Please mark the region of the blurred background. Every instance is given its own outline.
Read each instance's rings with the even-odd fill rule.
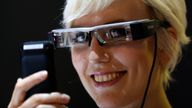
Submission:
[[[25,41],[38,40],[43,40],[47,38],[47,32],[51,31],[52,29],[61,28],[60,23],[62,19],[62,13],[64,4],[64,0],[7,0],[3,0],[2,5],[3,11],[1,16],[3,19],[1,24],[0,49],[1,49],[0,54],[0,108],[6,108],[11,97],[15,82],[20,75],[20,44]],[[56,69],[58,81],[58,87],[60,91],[64,91],[72,96],[71,107],[75,108],[79,108],[86,107],[92,108],[96,107],[94,102],[92,100],[87,94],[81,84],[75,72],[70,60],[70,53],[68,49],[60,49],[55,52]],[[171,83],[170,87],[167,91],[168,96],[173,108],[179,108],[192,107],[192,104],[190,99],[192,96],[191,81],[192,83],[192,67],[191,69],[192,61],[192,42],[188,46],[183,49],[183,58],[177,67],[173,75],[175,81]],[[188,17],[188,28],[186,32],[190,36],[192,36],[192,0],[186,0],[188,11],[187,15]]]

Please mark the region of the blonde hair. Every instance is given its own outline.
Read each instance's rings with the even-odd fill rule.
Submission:
[[[161,28],[157,33],[158,35],[158,45],[160,50],[162,49],[166,54],[168,56],[169,60],[168,64],[161,64],[164,65],[164,69],[162,74],[162,81],[166,88],[168,86],[169,82],[171,79],[171,73],[175,68],[177,64],[181,58],[182,54],[182,46],[188,44],[190,40],[186,35],[187,20],[186,17],[186,9],[185,0],[144,0],[144,2],[152,8],[156,17],[161,20],[165,20],[169,22],[172,27],[176,30],[176,37],[170,36],[170,34],[165,28]]]
[[[63,14],[64,18],[63,23],[66,27],[70,27],[72,22],[74,22],[72,21],[81,17],[90,13],[93,13],[103,9],[108,6],[114,1],[112,0],[66,0],[66,6]]]
[[[154,12],[154,16],[159,19],[168,21],[171,25],[176,31],[176,35],[175,39],[171,36],[170,35],[166,29],[162,28],[157,32],[158,38],[158,48],[163,50],[168,56],[170,59],[168,64],[161,64],[164,70],[161,71],[163,71],[161,75],[162,81],[162,83],[166,86],[168,85],[171,78],[171,73],[175,68],[176,64],[177,64],[179,59],[181,56],[181,50],[182,46],[188,43],[189,43],[189,39],[186,35],[185,32],[187,24],[186,17],[186,11],[185,0],[144,0],[144,3],[152,8]],[[65,9],[63,13],[63,22],[62,22],[66,27],[70,27],[72,23],[74,20],[79,18],[90,13],[93,13],[103,9],[110,5],[114,0],[66,0],[66,5]]]

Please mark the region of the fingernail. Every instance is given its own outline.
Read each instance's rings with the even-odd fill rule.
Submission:
[[[22,78],[18,78],[17,81],[18,82],[22,81]]]
[[[45,70],[40,71],[37,73],[40,73],[41,76],[45,76],[49,73]]]
[[[36,73],[37,77],[38,78],[42,80],[43,80],[47,77],[48,73],[47,71],[43,70],[41,71],[40,71]]]
[[[62,94],[62,96],[61,94],[62,98],[69,100],[70,98],[70,96],[66,94]]]

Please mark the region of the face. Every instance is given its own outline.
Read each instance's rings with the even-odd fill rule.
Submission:
[[[153,36],[142,40],[125,42],[117,43],[112,44],[108,46],[100,46],[98,42],[94,36],[93,37],[90,46],[75,46],[71,48],[72,60],[74,66],[85,88],[91,96],[95,101],[99,107],[108,108],[113,108],[129,106],[137,106],[141,100],[144,93],[144,88],[145,90],[147,80],[152,63],[153,56],[151,44],[149,44],[153,42]],[[101,11],[84,16],[74,21],[73,26],[94,26],[102,24],[115,22],[120,21],[124,21],[137,20],[142,19],[151,18],[150,13],[148,9],[141,0],[115,0],[109,7]]]

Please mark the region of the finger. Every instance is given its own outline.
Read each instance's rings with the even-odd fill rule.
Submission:
[[[18,106],[23,102],[27,91],[34,86],[38,84],[47,78],[47,72],[45,71],[41,71],[36,73],[35,73],[23,79],[19,78],[17,81],[16,86],[15,84],[15,88],[13,92],[11,102],[10,100],[9,108],[14,108]]]
[[[19,105],[19,101],[24,97],[22,96],[20,96],[20,100],[18,99],[16,99],[17,94],[16,96],[17,92],[16,91],[16,86],[13,92],[11,100],[8,106],[8,108],[15,108]],[[23,79],[20,78],[18,78],[16,84],[16,85]]]
[[[41,72],[37,72],[25,78],[21,81],[20,85],[18,85],[18,88],[22,87],[22,90],[25,92],[32,88],[34,86],[38,84],[46,79],[48,74],[47,71],[39,71]]]
[[[69,108],[65,105],[57,105],[59,104],[55,105],[51,105],[43,104],[41,105],[39,105],[35,108]]]
[[[27,99],[21,106],[21,108],[28,108],[29,106],[33,108],[36,107],[41,104],[59,104],[63,105],[64,104],[68,104],[68,103],[70,99],[70,97],[68,95],[64,94],[62,94],[54,92],[55,93],[47,94],[36,94]]]

